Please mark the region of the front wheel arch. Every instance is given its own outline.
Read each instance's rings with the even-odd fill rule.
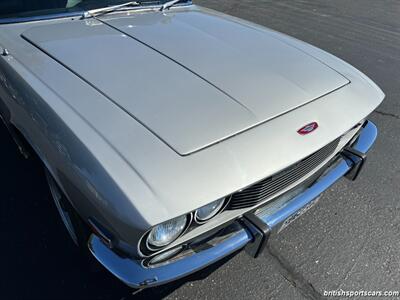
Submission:
[[[58,212],[70,236],[75,244],[80,248],[87,251],[87,242],[90,235],[90,231],[88,226],[82,219],[76,211],[59,186],[49,171],[45,167],[45,173],[51,196],[54,202]]]

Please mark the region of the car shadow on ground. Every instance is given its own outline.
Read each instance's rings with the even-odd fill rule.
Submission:
[[[135,291],[126,286],[101,267],[97,268],[91,267],[86,258],[73,243],[64,227],[49,193],[43,170],[41,164],[37,158],[23,159],[2,123],[0,129],[1,148],[0,153],[0,161],[1,169],[0,173],[1,195],[0,213],[2,244],[0,255],[1,268],[0,287],[2,299],[129,299],[162,298],[168,295],[188,281],[201,280],[229,259],[223,261],[184,279],[167,285],[139,291]]]

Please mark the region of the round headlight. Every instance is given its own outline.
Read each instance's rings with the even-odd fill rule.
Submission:
[[[180,236],[181,233],[185,230],[187,222],[187,216],[181,216],[163,223],[154,227],[150,232],[147,239],[147,242],[150,247],[155,247],[157,248],[165,246],[169,244],[173,241]]]
[[[225,198],[223,198],[215,201],[196,210],[195,215],[197,221],[203,222],[208,220],[215,216],[221,209],[222,208],[224,204]]]

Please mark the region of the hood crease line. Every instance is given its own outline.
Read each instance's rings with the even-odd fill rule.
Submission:
[[[222,89],[199,74],[178,61],[169,56],[157,49],[148,44],[132,35],[123,31],[116,27],[98,18],[96,18],[96,20],[109,27],[131,38],[147,47],[175,63],[193,74],[219,91],[225,95],[243,108],[255,118],[257,119],[257,117],[252,110],[251,110],[245,105],[237,99],[232,96]]]

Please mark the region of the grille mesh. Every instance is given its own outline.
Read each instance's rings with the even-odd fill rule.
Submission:
[[[317,167],[333,153],[339,144],[340,137],[301,161],[287,168],[273,176],[267,178],[241,191],[234,193],[229,204],[229,209],[237,209],[251,207],[277,194],[283,190],[304,177],[311,172]]]

